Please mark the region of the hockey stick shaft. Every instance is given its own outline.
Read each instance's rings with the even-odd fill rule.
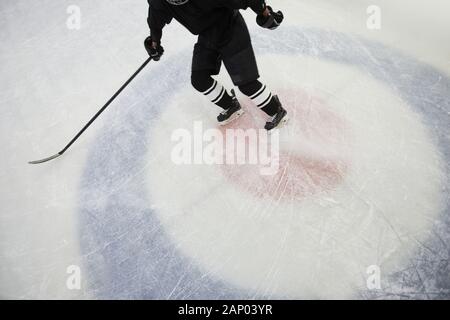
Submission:
[[[96,114],[83,128],[60,152],[48,158],[36,161],[28,162],[31,164],[38,164],[46,162],[57,158],[61,156],[80,138],[83,134],[97,119],[111,104],[122,92],[122,91],[128,87],[128,86],[136,77],[147,65],[152,59],[148,58],[139,68],[122,86],[106,103]]]

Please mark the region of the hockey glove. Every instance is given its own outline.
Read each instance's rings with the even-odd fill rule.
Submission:
[[[156,47],[153,46],[153,42],[150,36],[145,41],[144,45],[150,57],[155,61],[159,61],[163,55],[164,53],[164,48],[159,44],[158,43]]]
[[[269,9],[270,15],[266,17],[262,14],[258,15],[257,18],[257,24],[262,27],[267,29],[274,30],[278,28],[283,21],[284,20],[284,16],[282,12],[281,11],[275,12],[273,10],[270,6],[267,6],[268,11]]]

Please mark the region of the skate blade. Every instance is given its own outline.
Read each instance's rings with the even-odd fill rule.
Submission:
[[[227,120],[218,124],[221,126],[225,126],[233,122],[242,116],[246,112],[243,110],[239,110],[231,117]]]

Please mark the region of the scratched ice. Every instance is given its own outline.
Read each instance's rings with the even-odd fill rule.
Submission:
[[[190,87],[190,58],[195,39],[174,22],[164,33],[165,56],[159,64],[151,64],[70,151],[62,158],[41,166],[28,166],[27,161],[56,153],[146,58],[142,43],[148,32],[146,24],[146,1],[116,0],[76,1],[81,13],[81,29],[73,30],[66,25],[74,9],[72,1],[5,1],[0,4],[1,69],[0,104],[0,136],[3,152],[0,175],[0,297],[5,298],[80,298],[165,299],[280,298],[425,299],[450,298],[449,254],[450,232],[450,85],[448,4],[440,0],[430,0],[426,10],[418,1],[320,1],[273,0],[273,5],[286,13],[286,23],[274,33],[257,27],[251,12],[246,13],[263,80],[279,96],[290,113],[291,121],[280,133],[280,166],[276,176],[262,176],[257,165],[176,165],[171,161],[172,133],[179,128],[191,131],[199,120],[205,129],[218,128],[214,121],[218,111]],[[238,95],[247,112],[232,128],[262,127],[265,119],[246,99]],[[367,30],[367,7],[372,4],[381,8],[381,30]],[[80,289],[73,280],[73,270],[80,270]],[[230,81],[224,71],[217,77],[230,88]]]

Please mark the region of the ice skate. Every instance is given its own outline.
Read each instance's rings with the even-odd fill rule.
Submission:
[[[232,102],[232,106],[228,109],[223,111],[217,118],[218,121],[221,126],[223,126],[227,125],[236,120],[245,113],[235,95],[235,94],[234,90],[231,90],[232,96],[233,97]]]
[[[265,128],[268,131],[275,130],[273,129],[280,128],[288,122],[288,119],[287,112],[282,106],[280,101],[279,100],[278,96],[274,96],[275,101],[277,104],[279,108],[277,109],[279,109],[276,115],[273,116],[272,120],[266,123]]]

